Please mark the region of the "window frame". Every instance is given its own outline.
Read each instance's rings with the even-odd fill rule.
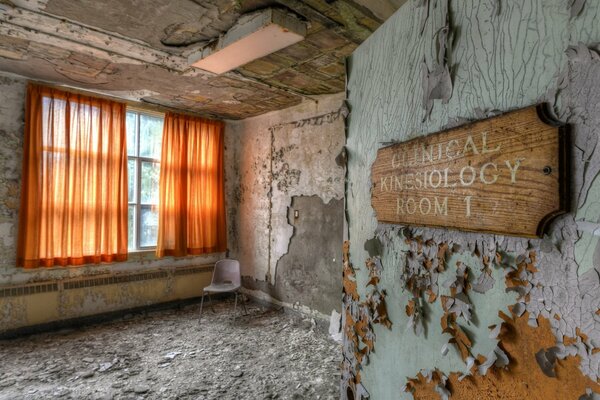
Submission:
[[[141,116],[144,115],[150,117],[162,119],[164,125],[164,114],[143,109],[135,108],[127,106],[126,114],[135,113],[135,155],[130,155],[128,148],[127,155],[128,166],[130,161],[135,161],[134,201],[131,202],[128,195],[128,214],[130,206],[134,206],[133,237],[133,247],[127,249],[129,253],[149,251],[155,250],[158,245],[150,246],[141,246],[141,237],[140,233],[142,229],[142,220],[141,215],[143,207],[158,207],[158,202],[155,204],[142,202],[141,194],[142,190],[142,164],[145,163],[158,165],[160,170],[161,157],[155,158],[144,156],[140,156],[141,146],[140,140],[141,132]],[[128,176],[128,186],[130,178],[132,177]]]

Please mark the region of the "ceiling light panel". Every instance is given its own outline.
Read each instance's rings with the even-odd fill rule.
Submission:
[[[224,73],[303,40],[306,35],[307,26],[305,22],[301,21],[294,15],[279,9],[270,8],[242,16],[226,34],[220,37],[217,41],[190,55],[188,61],[192,66],[218,74]]]

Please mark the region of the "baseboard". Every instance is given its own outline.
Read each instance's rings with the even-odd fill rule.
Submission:
[[[17,328],[0,332],[0,340],[10,340],[36,334],[67,329],[78,329],[86,326],[114,321],[122,318],[130,314],[137,315],[178,308],[200,303],[202,297],[194,297],[185,299],[171,301],[113,311],[86,316],[54,321],[46,323]],[[251,301],[266,308],[275,309],[303,318],[309,318],[314,321],[319,331],[328,332],[329,322],[329,317],[319,312],[304,306],[296,306],[276,300],[262,292],[242,288],[241,292]],[[227,297],[228,293],[214,294],[213,299],[221,299]]]

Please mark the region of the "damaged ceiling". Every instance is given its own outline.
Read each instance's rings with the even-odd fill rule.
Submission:
[[[165,107],[181,109],[219,118],[240,119],[295,105],[309,96],[342,92],[345,85],[344,59],[406,0],[275,0],[179,0],[85,1],[51,0],[0,0],[0,70],[40,80],[94,90],[119,97]],[[220,76],[190,66],[187,59],[190,54],[201,49],[232,27],[241,16],[268,7],[281,8],[307,23],[308,29],[305,40]]]

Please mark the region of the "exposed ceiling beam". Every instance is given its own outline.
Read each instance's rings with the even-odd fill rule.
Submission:
[[[268,88],[282,91],[292,95],[298,96],[303,98],[315,102],[319,102],[307,94],[301,93],[296,90],[291,89],[287,87],[281,86],[276,86],[266,82],[258,78],[244,76],[240,72],[232,71],[221,75],[221,76],[225,76],[239,81],[243,81],[256,84],[261,85]]]
[[[117,63],[150,64],[182,72],[190,68],[185,57],[174,55],[164,51],[158,50],[138,41],[123,37],[117,34],[105,32],[46,14],[17,7],[12,7],[0,13],[0,33],[10,36],[56,46],[67,50],[86,54]],[[214,76],[205,72],[206,76]]]
[[[344,28],[342,25],[325,15],[319,11],[308,5],[299,0],[276,0],[279,4],[283,5],[297,13],[303,16],[309,20],[318,22],[324,26],[328,29],[340,30]]]

